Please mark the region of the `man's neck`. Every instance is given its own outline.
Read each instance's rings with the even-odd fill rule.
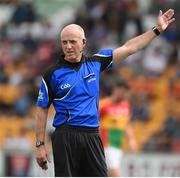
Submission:
[[[69,59],[65,57],[64,59],[69,62],[72,63],[77,63],[81,61],[82,55],[80,57],[73,59]]]
[[[111,99],[112,103],[117,104],[115,103],[119,103],[123,101],[123,99],[117,98],[119,99],[115,98],[117,97],[111,96]]]

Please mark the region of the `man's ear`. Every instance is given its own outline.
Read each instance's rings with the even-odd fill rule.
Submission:
[[[87,41],[84,37],[83,42],[83,46],[87,45],[86,44],[86,40]]]

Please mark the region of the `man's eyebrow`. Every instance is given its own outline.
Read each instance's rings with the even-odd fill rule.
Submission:
[[[76,40],[62,40],[62,42],[69,42],[67,41],[72,42],[76,42]]]

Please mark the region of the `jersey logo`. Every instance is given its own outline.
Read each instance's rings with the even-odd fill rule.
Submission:
[[[68,84],[64,84],[59,87],[63,90],[64,89],[66,89],[71,87],[71,85],[67,83]]]
[[[93,73],[95,72],[91,73],[85,76],[84,79],[87,79],[88,84],[89,83],[96,80],[95,73]]]
[[[94,76],[92,79],[91,77],[88,81],[88,83],[89,83],[96,80],[96,78]]]
[[[39,91],[38,100],[41,101],[43,101],[44,97],[43,91],[42,93],[40,89]]]

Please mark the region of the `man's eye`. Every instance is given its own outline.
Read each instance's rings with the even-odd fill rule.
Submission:
[[[73,40],[72,39],[71,43],[74,44],[77,42]]]
[[[63,44],[66,45],[68,43],[65,41],[63,41]]]

